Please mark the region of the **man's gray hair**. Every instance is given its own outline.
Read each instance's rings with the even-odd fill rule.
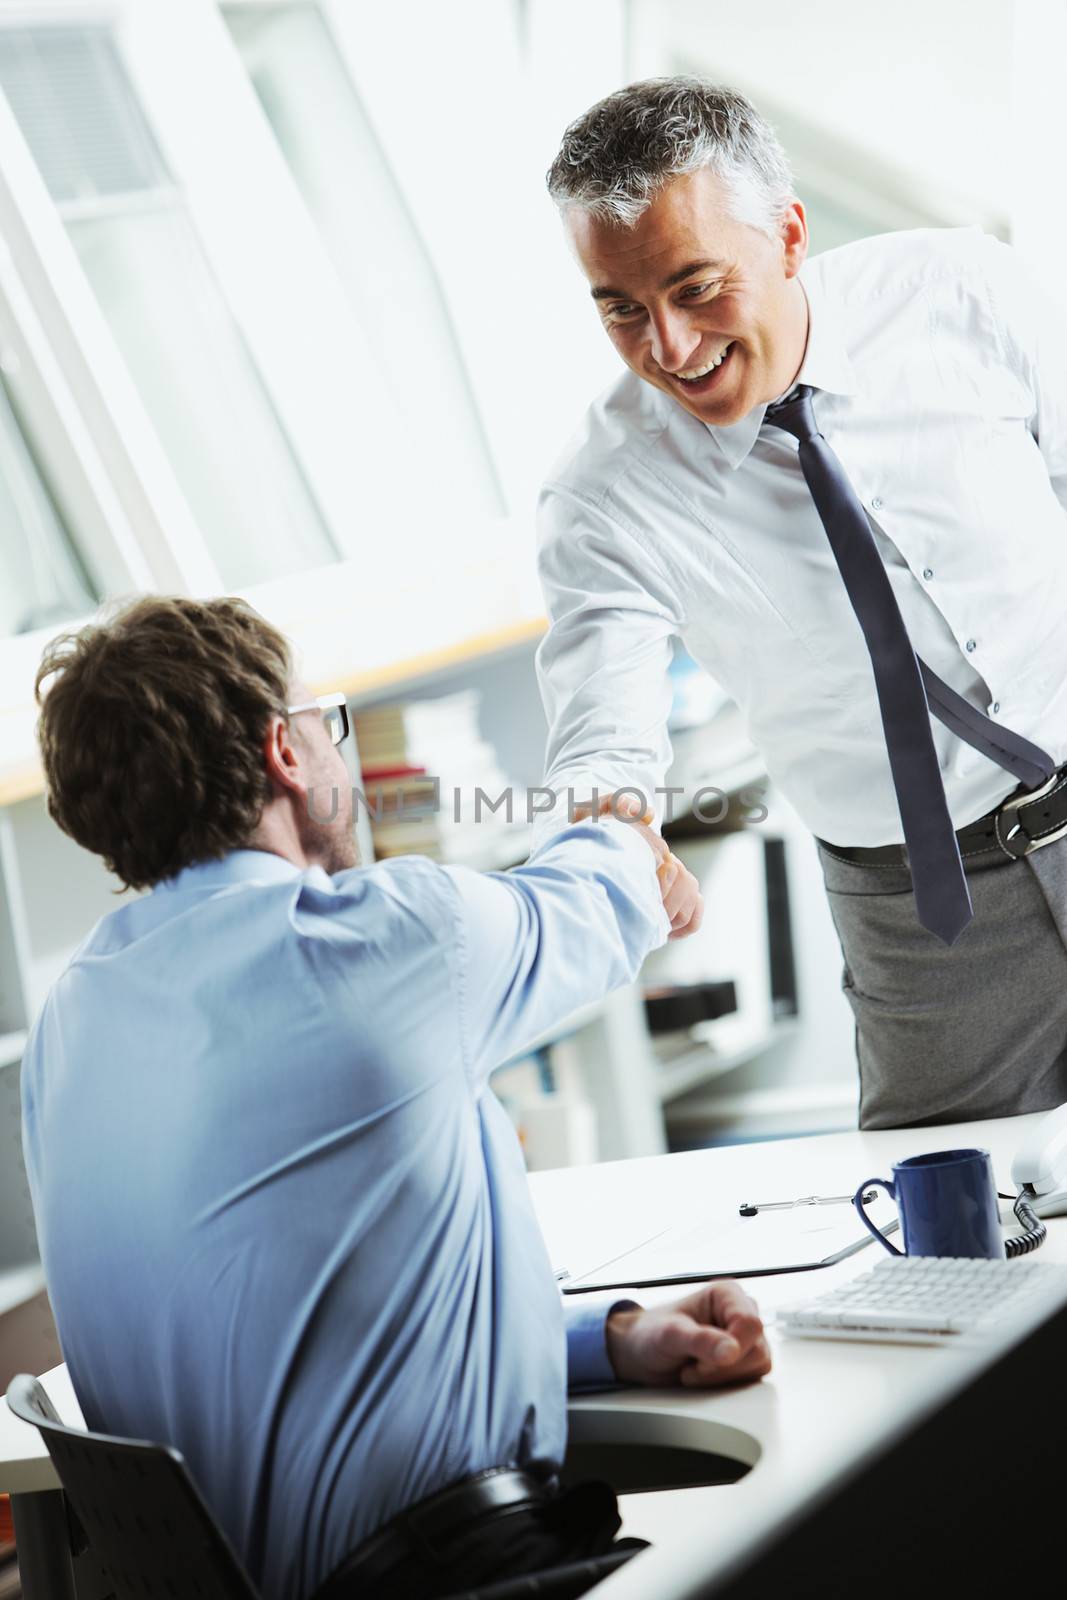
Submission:
[[[741,93],[696,76],[672,76],[638,81],[605,97],[568,126],[547,177],[549,192],[562,211],[577,208],[601,220],[632,227],[660,189],[673,178],[705,168],[713,169],[723,184],[728,212],[735,221],[752,225],[774,239],[779,222],[795,195],[794,180],[785,153],[770,125]]]

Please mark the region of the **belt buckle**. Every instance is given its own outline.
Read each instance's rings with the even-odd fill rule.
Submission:
[[[994,831],[997,842],[1003,852],[1011,858],[1018,860],[1038,849],[1067,835],[1067,820],[1063,825],[1038,839],[1032,839],[1027,835],[1017,814],[1023,808],[1055,791],[1065,780],[1065,768],[1058,768],[1039,789],[1006,799],[994,815]],[[1002,821],[1011,823],[1006,830],[1002,832]],[[1021,836],[1023,842],[1020,848],[1018,841]]]

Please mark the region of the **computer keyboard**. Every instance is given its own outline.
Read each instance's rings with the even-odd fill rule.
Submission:
[[[1024,1259],[1005,1260],[927,1257],[892,1257],[879,1262],[873,1269],[824,1294],[778,1308],[775,1323],[787,1334],[819,1338],[943,1344],[961,1336],[978,1337],[1006,1314],[1018,1311],[1029,1296],[1045,1294],[1058,1279],[1067,1278],[1067,1266]]]

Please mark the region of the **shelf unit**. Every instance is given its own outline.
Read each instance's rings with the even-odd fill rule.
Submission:
[[[648,957],[641,978],[566,1019],[533,1044],[547,1052],[557,1078],[580,1087],[596,1111],[599,1159],[609,1160],[661,1153],[667,1149],[667,1107],[699,1086],[713,1084],[772,1048],[801,1035],[801,1019],[783,1004],[777,1011],[771,985],[770,904],[761,870],[765,839],[731,833],[689,845],[689,864],[701,881],[707,903],[702,933],[687,941],[670,942]],[[736,977],[740,1012],[675,1033],[654,1036],[649,1032],[643,997],[645,982],[669,981],[673,972],[677,982]],[[728,916],[719,915],[707,889],[716,882],[733,883],[736,893],[747,901],[748,920],[738,916],[738,937],[734,942]],[[738,858],[725,878],[709,865],[709,856],[734,849]],[[672,847],[684,861],[688,847],[681,841]]]
[[[559,1020],[498,1071],[497,1088],[521,1123],[521,1101],[549,1077],[570,1097],[593,1104],[599,1160],[662,1153],[668,1145],[667,1121],[677,1100],[701,1085],[716,1085],[733,1071],[792,1041],[799,1046],[804,1029],[773,1002],[769,959],[759,949],[767,934],[757,924],[747,928],[751,983],[767,991],[741,1027],[727,1018],[695,1033],[653,1038],[647,1025],[641,983],[630,985]],[[478,687],[482,694],[481,733],[487,741],[506,752],[505,771],[519,783],[540,784],[546,727],[536,685],[530,640],[493,664],[475,662],[428,679],[397,684],[391,693],[359,696],[360,706]],[[727,700],[707,722],[671,732],[675,758],[664,782],[684,786],[689,796],[699,787],[714,788],[735,797],[766,784],[763,760],[748,740],[739,708]],[[724,915],[721,907],[704,920],[722,925],[717,950],[694,957],[699,941],[674,941],[655,954],[647,969],[649,981],[679,982],[735,977],[737,920],[732,908]],[[720,830],[691,825],[680,812],[663,829],[674,851],[704,872],[705,841],[719,834],[747,832],[751,843],[779,835],[776,826],[737,829],[735,813],[731,826]],[[532,830],[517,823],[504,836],[515,846],[511,855],[477,861],[482,869],[502,869],[526,859]],[[753,850],[747,885],[743,873],[734,873],[731,891],[740,899],[761,899],[766,889],[759,852]],[[541,1058],[535,1071],[524,1066],[534,1054]],[[653,964],[664,969],[652,977]]]
[[[680,1150],[855,1129],[858,1118],[858,1083],[843,1082],[733,1089],[679,1109],[672,1121],[672,1147]]]
[[[767,1032],[731,1049],[718,1049],[711,1043],[675,1042],[672,1052],[656,1052],[661,1066],[658,1084],[660,1102],[665,1104],[683,1096],[702,1085],[727,1074],[783,1040],[797,1035],[802,1023],[798,1016],[783,1016],[773,1022]]]

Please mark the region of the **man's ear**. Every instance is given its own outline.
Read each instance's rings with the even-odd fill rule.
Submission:
[[[794,277],[806,259],[809,240],[805,210],[802,202],[794,199],[781,225],[781,239],[783,246],[783,255],[787,270],[786,277]]]
[[[290,790],[300,787],[300,760],[294,744],[290,725],[281,716],[272,716],[262,746],[265,767],[273,786],[283,790]]]

